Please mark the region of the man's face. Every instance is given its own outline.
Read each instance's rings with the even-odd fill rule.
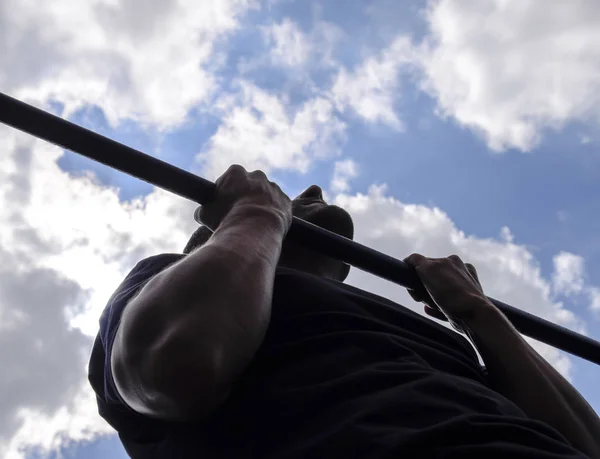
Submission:
[[[292,209],[293,215],[306,221],[350,239],[354,237],[354,228],[353,221],[349,213],[345,210],[335,205],[329,205],[323,200],[322,189],[316,185],[312,185],[292,201]]]

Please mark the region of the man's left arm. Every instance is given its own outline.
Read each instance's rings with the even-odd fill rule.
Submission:
[[[487,369],[492,388],[508,398],[521,408],[529,417],[543,421],[558,431],[576,448],[592,458],[600,458],[600,420],[594,410],[572,385],[528,344],[503,314],[490,303],[482,306],[481,311],[463,324],[467,333],[480,353]]]
[[[500,310],[494,306],[484,294],[475,269],[472,265],[463,263],[457,255],[439,259],[427,258],[414,253],[404,261],[414,267],[427,292],[409,292],[414,299],[426,303],[425,311],[430,315],[439,319],[448,320],[457,328],[468,335],[479,352],[486,366],[490,383],[494,389],[515,403],[531,418],[542,421],[554,428],[575,448],[594,459],[600,459],[600,418],[576,389],[527,343]]]

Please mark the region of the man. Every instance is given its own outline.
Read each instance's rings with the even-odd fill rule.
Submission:
[[[212,231],[197,230],[184,254],[162,254],[139,262],[111,298],[100,320],[100,332],[91,355],[89,379],[97,395],[100,414],[117,430],[128,453],[135,458],[472,458],[493,457],[528,458],[600,458],[600,419],[578,392],[533,350],[483,294],[475,269],[454,256],[444,259],[431,259],[415,254],[405,260],[417,271],[428,292],[412,293],[431,316],[449,320],[472,338],[487,366],[484,372],[470,343],[459,334],[386,299],[342,283],[350,267],[285,240],[294,215],[352,239],[353,222],[346,210],[324,203],[319,186],[312,186],[292,201],[260,171],[248,173],[242,166],[233,166],[216,181],[216,200],[201,208],[197,218]]]

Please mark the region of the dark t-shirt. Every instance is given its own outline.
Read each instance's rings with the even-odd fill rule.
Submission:
[[[225,403],[205,421],[193,423],[169,423],[142,416],[126,406],[116,390],[110,367],[110,352],[121,314],[127,302],[148,279],[184,256],[179,254],[161,254],[139,262],[111,298],[100,319],[100,331],[93,348],[89,368],[89,379],[96,393],[100,415],[117,430],[128,453],[135,458],[278,458],[401,458],[405,457],[466,458],[507,457],[512,458],[582,458],[556,431],[545,424],[528,418],[515,404],[489,388],[473,348],[462,336],[389,300],[348,285],[287,268],[278,268],[275,276],[271,323],[262,346]]]

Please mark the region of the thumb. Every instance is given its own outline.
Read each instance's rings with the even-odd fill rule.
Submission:
[[[414,301],[423,303],[433,309],[437,309],[437,307],[431,296],[427,290],[423,285],[420,285],[417,290],[407,289],[407,291],[411,297]]]
[[[215,231],[219,223],[220,216],[216,212],[217,210],[211,203],[199,206],[194,212],[194,218],[196,222],[208,228],[212,231]]]
[[[194,219],[197,223],[202,224],[203,224],[201,217],[202,206],[200,206],[196,208],[194,212]]]

